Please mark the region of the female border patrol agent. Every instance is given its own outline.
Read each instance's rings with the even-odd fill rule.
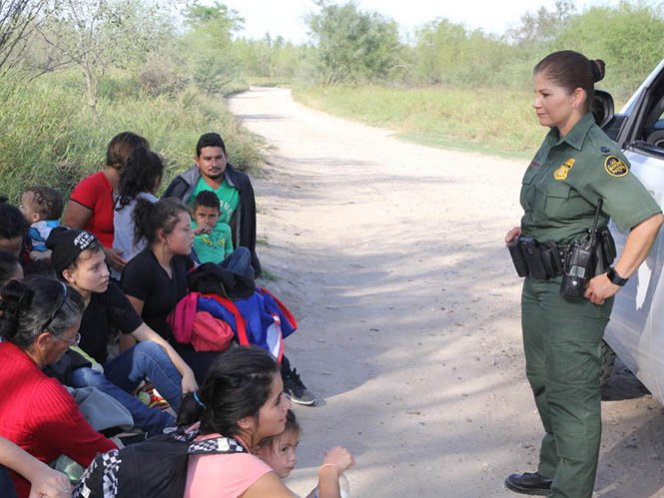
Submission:
[[[604,77],[604,61],[589,61],[584,55],[571,51],[551,53],[534,67],[534,108],[541,125],[551,129],[523,177],[520,201],[525,212],[520,226],[509,230],[505,239],[508,245],[533,248],[552,247],[563,267],[526,260],[529,271],[522,290],[522,323],[527,375],[545,431],[537,472],[510,475],[505,482],[507,487],[515,492],[571,498],[591,498],[595,479],[601,434],[600,389],[601,341],[611,310],[614,296],[645,259],[656,237],[663,220],[660,208],[640,182],[629,171],[628,162],[617,147],[595,123],[589,108],[595,83]],[[561,275],[566,271],[565,262],[571,244],[584,238],[593,225],[597,210],[599,231],[605,230],[610,217],[621,230],[630,229],[624,251],[612,268],[605,267],[588,281],[580,299],[570,300],[561,296]],[[547,265],[555,270],[543,276],[540,270]]]

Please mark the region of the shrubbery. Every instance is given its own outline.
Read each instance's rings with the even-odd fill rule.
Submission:
[[[19,80],[0,79],[0,127],[3,131],[0,140],[0,192],[16,202],[25,186],[32,184],[51,185],[66,194],[84,175],[100,169],[104,164],[106,146],[113,135],[125,130],[130,130],[146,137],[154,150],[162,156],[167,166],[163,186],[178,172],[191,164],[197,139],[203,132],[218,131],[226,141],[231,162],[242,169],[248,169],[260,162],[260,143],[257,138],[241,128],[227,109],[222,99],[208,95],[191,86],[169,95],[165,94],[154,97],[142,92],[135,82],[127,77],[118,77],[107,81],[98,103],[98,118],[95,125],[89,112],[81,102],[79,89],[67,83],[73,75],[61,74],[38,79],[28,84]]]

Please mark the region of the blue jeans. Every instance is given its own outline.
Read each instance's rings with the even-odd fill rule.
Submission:
[[[176,412],[179,408],[181,397],[181,376],[162,347],[151,341],[141,342],[104,364],[104,375],[86,367],[77,369],[71,373],[69,381],[73,387],[93,386],[113,397],[125,406],[131,413],[136,427],[142,429],[151,435],[161,433],[165,427],[174,425],[175,421],[174,417],[165,411],[148,407],[135,397],[130,394],[144,379],[149,378],[162,396],[166,399]]]
[[[11,478],[8,471],[4,466],[0,466],[0,496],[4,498],[16,498],[15,489]]]
[[[255,279],[255,272],[251,264],[252,258],[251,252],[247,247],[240,246],[234,250],[231,254],[222,261],[221,266],[226,269],[232,272],[246,277],[251,279]]]

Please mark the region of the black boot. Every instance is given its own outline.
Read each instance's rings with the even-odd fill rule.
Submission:
[[[518,493],[530,495],[549,495],[551,488],[552,480],[536,472],[534,473],[512,474],[505,481],[506,488]]]

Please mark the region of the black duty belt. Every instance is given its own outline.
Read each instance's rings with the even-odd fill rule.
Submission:
[[[545,280],[561,276],[563,272],[563,263],[565,259],[565,255],[568,245],[559,244],[554,241],[539,242],[529,237],[520,236],[512,243],[508,245],[509,250],[517,272],[520,277],[531,277],[540,280]]]
[[[567,254],[570,244],[553,241],[540,242],[527,236],[520,236],[507,246],[519,277],[531,277],[538,280],[546,280],[561,276],[563,272]],[[615,257],[615,246],[610,232],[604,228],[599,234],[599,241],[597,252],[595,275],[605,272],[609,268]]]

